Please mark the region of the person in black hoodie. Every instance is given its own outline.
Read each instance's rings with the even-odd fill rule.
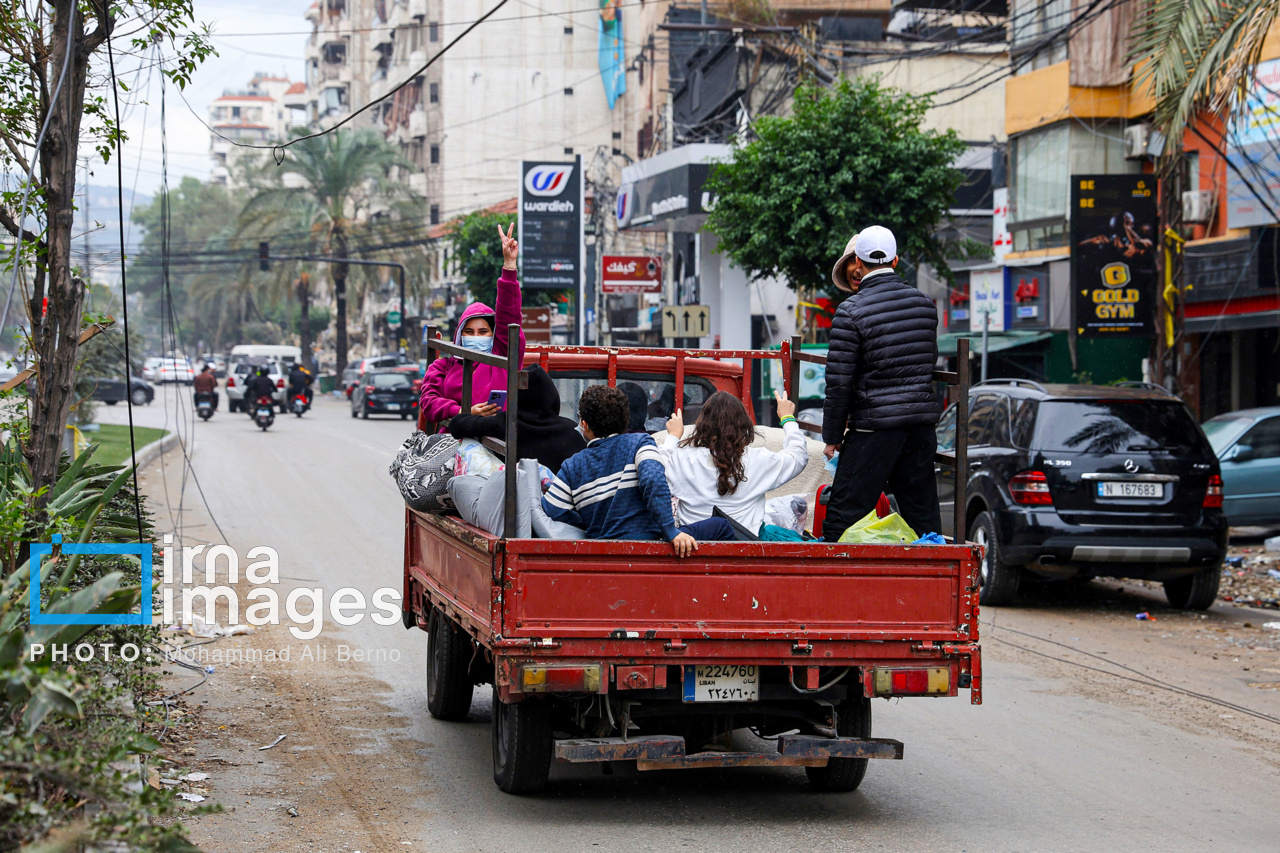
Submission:
[[[528,388],[519,390],[517,404],[517,448],[519,457],[523,459],[533,458],[553,472],[558,472],[563,462],[571,456],[586,448],[586,441],[578,430],[576,422],[559,415],[560,397],[557,388],[548,373],[539,365],[528,369]],[[506,434],[506,411],[487,416],[464,414],[456,415],[449,421],[449,433],[459,439],[489,437],[504,439]]]

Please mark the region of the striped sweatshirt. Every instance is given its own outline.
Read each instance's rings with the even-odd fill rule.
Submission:
[[[672,517],[671,496],[662,459],[654,440],[645,433],[611,435],[591,441],[586,448],[565,461],[543,497],[542,506],[550,518],[584,528],[591,539],[650,540],[661,539],[672,540],[679,534]]]

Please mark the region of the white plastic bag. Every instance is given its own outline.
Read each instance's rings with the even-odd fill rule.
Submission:
[[[765,512],[765,523],[793,530],[798,533],[803,533],[808,511],[808,501],[805,495],[798,494],[776,497],[767,501]]]

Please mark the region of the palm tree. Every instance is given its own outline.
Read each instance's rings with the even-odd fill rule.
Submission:
[[[349,258],[348,236],[353,222],[367,214],[373,201],[412,200],[412,196],[404,182],[389,179],[392,169],[410,167],[397,150],[372,128],[357,130],[340,130],[320,136],[301,140],[288,147],[278,167],[268,162],[258,174],[265,184],[248,200],[241,215],[242,231],[252,223],[294,222],[311,217],[308,229],[319,232],[325,253],[339,259]],[[347,357],[347,285],[349,265],[337,262],[331,269],[336,307],[336,357],[338,374],[345,368]],[[310,203],[310,214],[304,213]]]
[[[1173,150],[1180,148],[1183,131],[1202,109],[1218,114],[1243,110],[1265,38],[1280,9],[1280,0],[1153,0],[1148,9],[1139,16],[1131,34],[1131,58],[1136,64],[1135,83],[1139,89],[1148,85],[1156,103],[1154,120]]]

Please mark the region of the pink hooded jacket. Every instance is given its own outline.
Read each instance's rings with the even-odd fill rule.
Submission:
[[[433,360],[425,375],[420,396],[420,410],[426,421],[441,421],[459,414],[461,407],[463,368],[461,360],[449,357]],[[462,331],[468,320],[474,317],[486,317],[494,326],[495,333],[492,354],[505,357],[508,353],[505,330],[510,323],[521,323],[521,291],[516,272],[504,268],[497,282],[496,310],[480,302],[473,303],[465,309],[457,325],[454,342],[459,345]],[[474,365],[472,382],[472,400],[466,407],[487,401],[490,390],[505,390],[507,373],[505,369],[483,365]],[[527,344],[522,329],[519,336],[519,355],[522,362]]]

